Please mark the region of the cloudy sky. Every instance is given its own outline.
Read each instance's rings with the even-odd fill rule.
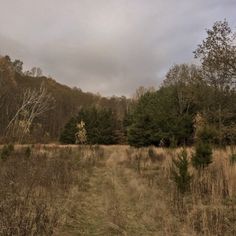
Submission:
[[[205,36],[205,28],[211,27],[214,22],[226,18],[234,30],[236,26],[236,0],[19,0],[0,0],[0,55],[9,54],[13,59],[18,58],[24,61],[25,70],[35,65],[41,67],[46,75],[50,75],[61,83],[79,87],[85,91],[98,92],[105,96],[116,95],[132,95],[138,86],[158,86],[161,82],[169,67],[175,63],[194,62],[192,52]]]

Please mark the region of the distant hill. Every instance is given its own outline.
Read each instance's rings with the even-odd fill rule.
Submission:
[[[22,99],[23,92],[27,89],[39,89],[43,81],[48,91],[54,98],[55,102],[54,108],[46,113],[41,117],[37,121],[38,128],[35,131],[36,134],[34,135],[35,141],[44,142],[44,138],[50,141],[58,140],[61,131],[67,121],[73,116],[77,114],[82,107],[91,106],[103,107],[112,109],[117,115],[117,119],[122,119],[126,111],[129,101],[129,100],[124,97],[114,97],[108,98],[93,94],[94,93],[84,92],[78,88],[71,88],[65,85],[60,84],[53,79],[44,76],[36,77],[29,76],[18,70],[14,67],[14,62],[12,62],[8,56],[0,58],[0,132],[0,137],[4,136],[5,129],[9,121],[15,113]]]

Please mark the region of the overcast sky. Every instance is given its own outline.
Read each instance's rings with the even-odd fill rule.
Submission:
[[[103,95],[132,95],[138,86],[158,86],[162,80],[169,67],[175,63],[194,62],[192,52],[205,36],[205,28],[210,28],[215,21],[226,18],[234,30],[236,26],[236,0],[0,0],[0,55],[8,54],[12,59],[19,58],[24,62],[25,69],[35,66],[41,67],[45,75],[50,75],[59,82],[72,87],[76,86],[85,91],[98,92]]]

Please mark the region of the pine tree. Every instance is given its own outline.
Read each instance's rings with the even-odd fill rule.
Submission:
[[[197,169],[202,169],[206,167],[210,164],[212,163],[212,150],[211,146],[208,142],[198,141],[195,148],[195,153],[192,157],[192,162],[193,166]]]
[[[76,140],[75,135],[77,131],[77,122],[76,118],[72,117],[69,121],[65,126],[63,132],[61,134],[60,138],[60,142],[66,144],[75,144]]]
[[[214,130],[209,126],[204,118],[201,114],[197,114],[195,118],[194,124],[195,130],[195,142],[196,140],[195,147],[195,153],[192,157],[192,165],[197,169],[202,169],[206,167],[210,164],[212,163],[212,149],[211,144],[213,141],[215,135],[214,134]]]
[[[188,170],[189,163],[188,158],[187,152],[185,149],[178,155],[177,159],[175,159],[173,160],[173,164],[171,172],[172,173],[172,177],[177,186],[178,190],[183,194],[190,190],[190,186],[191,178],[192,178]]]
[[[114,144],[116,141],[116,136],[115,132],[116,128],[116,123],[115,116],[111,110],[107,109],[99,109],[94,107],[85,108],[81,109],[77,117],[70,120],[66,125],[61,135],[60,140],[62,143],[69,144],[73,144],[77,142],[79,143],[98,144]],[[84,123],[84,127],[81,127],[82,123],[81,122],[82,120]],[[79,139],[83,136],[83,140]]]

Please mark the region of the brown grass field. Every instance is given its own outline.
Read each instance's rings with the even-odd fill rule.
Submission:
[[[16,146],[13,152],[6,158],[0,160],[0,235],[54,235],[58,236],[89,235],[99,235],[103,236],[116,235],[139,236],[164,235],[168,236],[177,235],[236,235],[236,164],[230,162],[230,157],[235,150],[234,148],[215,149],[213,154],[214,158],[212,164],[200,173],[190,166],[190,172],[192,176],[190,191],[184,195],[179,193],[171,177],[171,169],[172,161],[182,149],[146,148],[136,149],[126,146],[78,146],[38,145],[26,146]],[[153,149],[155,155],[150,158],[148,150]],[[188,152],[190,158],[193,150],[189,148]]]

